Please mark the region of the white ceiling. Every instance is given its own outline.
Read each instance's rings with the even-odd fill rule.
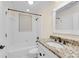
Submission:
[[[55,1],[34,1],[34,4],[33,5],[29,5],[27,1],[14,1],[10,3],[13,4],[14,8],[15,6],[15,9],[26,11],[28,9],[30,9],[29,13],[30,12],[37,13],[38,11],[44,9],[44,8],[49,6]]]

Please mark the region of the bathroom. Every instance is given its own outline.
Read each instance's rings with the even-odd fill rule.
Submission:
[[[0,1],[0,58],[78,58],[79,56],[79,50],[78,52],[79,46],[79,25],[78,21],[79,22],[78,18],[79,14],[78,15],[79,7],[79,1],[40,1],[34,1],[27,0],[23,1]]]

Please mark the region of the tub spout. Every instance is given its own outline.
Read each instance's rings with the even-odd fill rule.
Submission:
[[[0,45],[0,49],[3,49],[5,46],[6,45]]]

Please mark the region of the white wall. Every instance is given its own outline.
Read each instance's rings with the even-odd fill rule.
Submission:
[[[4,13],[8,10],[6,9],[11,6],[12,7],[11,5],[7,3],[7,4],[4,2],[5,3],[1,2],[0,3],[0,37],[1,41],[0,39],[0,44],[5,45],[6,43],[5,32],[6,34],[6,22],[7,18],[6,20],[6,14]]]
[[[0,44],[3,44],[3,39],[4,41],[3,34],[4,31],[3,27],[4,27],[2,15],[3,14],[2,11],[3,13],[2,8],[2,2],[0,2]]]

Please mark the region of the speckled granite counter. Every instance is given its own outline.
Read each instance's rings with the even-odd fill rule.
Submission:
[[[76,46],[71,44],[64,45],[62,44],[64,48],[58,48],[51,46],[50,46],[45,43],[53,40],[51,39],[41,39],[43,40],[38,40],[38,42],[42,44],[42,45],[48,49],[53,53],[57,55],[58,57],[63,58],[76,58],[77,57],[78,59],[79,55],[79,46],[77,44]]]
[[[54,48],[49,46],[50,45],[48,45],[45,43],[49,41],[45,39],[41,40],[38,40],[38,42],[48,49],[50,51],[56,55],[60,58],[61,58],[61,56],[59,52]]]

